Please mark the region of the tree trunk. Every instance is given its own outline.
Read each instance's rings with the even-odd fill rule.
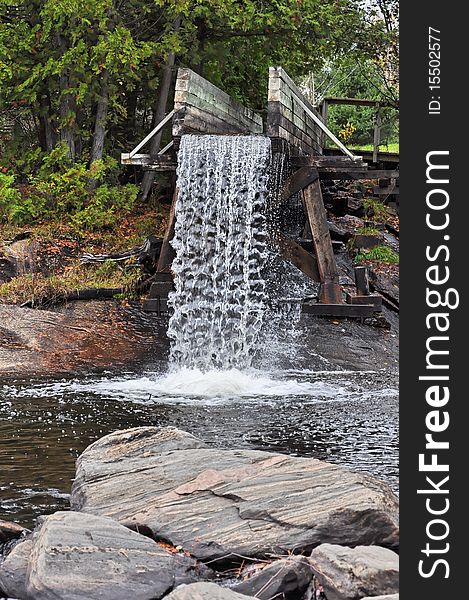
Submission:
[[[68,148],[69,156],[73,162],[75,159],[75,142],[73,129],[72,129],[75,116],[75,103],[69,92],[70,84],[69,76],[65,73],[61,73],[59,77],[59,82],[60,98],[59,109],[60,127],[59,132],[60,140],[64,142]],[[63,37],[58,33],[56,37],[58,48],[64,54],[66,50],[66,43]]]
[[[165,117],[167,104],[171,85],[172,73],[175,62],[175,53],[171,52],[164,67],[158,91],[158,96],[153,111],[154,127]],[[151,171],[146,171],[143,178],[141,186],[141,196],[142,200],[146,201],[150,195],[153,185],[155,177],[155,172]],[[150,156],[155,158],[158,153],[161,145],[162,132],[161,130],[150,140]],[[173,24],[173,30],[178,32],[181,22],[181,18],[177,17]]]
[[[60,101],[59,112],[61,122],[60,129],[60,140],[64,142],[68,148],[69,155],[72,161],[75,160],[75,141],[72,129],[73,110],[70,95],[67,91],[69,87],[69,78],[65,75],[60,75],[60,81],[61,97]]]
[[[50,152],[54,148],[56,141],[56,136],[51,118],[50,101],[48,93],[44,93],[40,95],[40,123],[43,141],[43,150]]]
[[[102,158],[106,133],[106,125],[108,112],[109,94],[108,82],[109,78],[109,74],[107,70],[104,70],[101,78],[101,88],[97,106],[94,132],[92,145],[90,163],[91,163]]]

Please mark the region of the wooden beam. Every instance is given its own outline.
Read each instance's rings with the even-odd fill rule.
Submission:
[[[175,170],[177,166],[176,159],[169,154],[159,155],[153,158],[148,154],[137,154],[132,157],[127,153],[121,153],[121,164],[126,165],[135,165],[142,166],[146,169],[153,170],[159,170],[163,171],[168,170]]]
[[[320,295],[320,302],[338,304],[343,303],[341,289],[339,283],[339,276],[331,242],[327,220],[327,216],[323,201],[319,179],[318,179],[303,189],[303,200],[311,231],[316,257],[321,284]]]
[[[328,109],[329,105],[327,99],[324,99],[322,103],[321,110],[321,115],[324,123],[327,127],[328,117]],[[326,143],[326,136],[324,132],[322,132],[321,145],[324,147]]]
[[[376,105],[375,117],[374,130],[373,153],[373,163],[377,163],[378,159],[380,140],[381,121],[380,106],[379,102],[377,102]]]
[[[308,166],[304,166],[293,173],[284,183],[280,198],[280,202],[283,203],[294,194],[300,191],[313,182],[318,179],[319,175],[316,168]]]
[[[369,170],[369,171],[357,169],[358,170],[349,169],[321,168],[319,171],[320,179],[333,180],[366,180],[389,179],[395,179],[399,178],[399,171],[395,170]]]
[[[136,155],[138,151],[159,131],[171,120],[175,113],[174,108],[163,120],[159,122],[155,128],[129,153],[129,159]]]
[[[304,249],[297,243],[280,232],[277,241],[281,256],[300,270],[311,279],[317,282],[320,282],[320,277],[316,258]]]
[[[346,156],[332,155],[323,156],[321,155],[308,155],[306,156],[299,156],[291,157],[291,164],[297,167],[308,166],[319,168],[335,168],[344,170],[348,169],[365,170],[368,166],[366,162],[362,161],[353,161]]]
[[[306,302],[302,304],[302,312],[317,316],[340,317],[371,317],[373,313],[378,312],[376,307],[372,304],[368,305],[341,304],[327,303],[317,303],[315,304]]]
[[[175,257],[175,252],[170,243],[174,236],[176,215],[176,207],[178,195],[178,188],[176,188],[173,195],[168,224],[163,241],[158,263],[157,268],[157,272],[171,272],[172,263]]]
[[[382,106],[392,106],[391,102],[385,101],[379,101],[372,99],[365,99],[342,97],[327,97],[324,99],[329,105],[338,104],[349,105],[370,106],[374,106],[378,103]]]

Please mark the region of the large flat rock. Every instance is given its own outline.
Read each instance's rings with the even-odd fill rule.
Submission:
[[[255,557],[286,553],[293,548],[305,551],[325,542],[352,546],[374,544],[392,547],[398,546],[398,501],[388,486],[372,477],[356,473],[322,461],[257,451],[241,450],[224,451],[208,447],[191,435],[172,428],[162,429],[149,427],[116,432],[99,440],[86,449],[77,461],[77,474],[72,491],[72,508],[92,514],[111,517],[136,530],[150,532],[154,538],[167,540],[201,559],[220,559],[232,555],[244,555]]]
[[[168,593],[180,583],[195,581],[199,567],[193,559],[184,555],[172,554],[155,542],[124,527],[110,519],[73,512],[59,512],[45,518],[33,540],[34,544],[30,556],[26,586],[28,597],[39,600],[156,600]]]
[[[367,596],[373,597],[394,594],[399,591],[399,558],[396,553],[386,548],[370,546],[360,546],[353,548],[330,544],[323,544],[313,550],[311,555],[310,562],[320,582],[323,586],[328,600],[357,600]]]
[[[7,378],[49,377],[66,373],[88,372],[103,368],[119,371],[124,366],[152,360],[165,345],[164,329],[153,316],[123,305],[116,301],[91,301],[87,302],[72,302],[58,307],[54,310],[40,310],[0,304],[0,377]]]

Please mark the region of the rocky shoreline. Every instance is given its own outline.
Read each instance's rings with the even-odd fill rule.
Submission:
[[[22,600],[160,600],[240,600],[253,597],[262,600],[311,600],[318,586],[323,586],[327,600],[358,600],[362,598],[398,598],[398,499],[387,485],[374,478],[320,460],[244,449],[226,451],[210,447],[190,434],[174,428],[140,427],[111,433],[90,445],[78,459],[71,497],[71,510],[41,517],[33,533],[12,524],[0,523],[0,544],[4,544],[0,566],[0,596]]]
[[[167,354],[166,323],[151,313],[144,313],[138,303],[126,305],[116,301],[92,301],[86,302],[73,302],[53,310],[41,310],[0,304],[0,380],[72,376],[107,371],[117,372],[123,368],[130,369],[144,365],[153,364]],[[334,367],[358,370],[375,369],[378,363],[383,369],[396,372],[398,364],[398,317],[387,310],[386,315],[391,324],[391,330],[375,328],[355,320],[320,318],[304,315],[300,324],[304,331],[303,336],[306,347],[317,352]],[[297,356],[295,362],[296,368],[301,368],[301,357]],[[310,367],[311,357],[304,361],[305,367]],[[337,335],[340,331],[341,344],[337,344]]]

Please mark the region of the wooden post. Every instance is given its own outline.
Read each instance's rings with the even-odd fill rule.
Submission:
[[[323,201],[319,179],[318,179],[303,189],[303,198],[306,212],[311,230],[321,284],[319,301],[322,303],[333,304],[339,304],[343,303],[341,289],[339,283],[339,276],[335,259],[327,221],[327,216]]]
[[[360,296],[368,296],[370,293],[368,273],[368,268],[365,266],[359,266],[354,268],[354,274],[355,282],[357,290],[357,294]]]
[[[328,108],[329,104],[327,99],[325,98],[324,98],[322,103],[321,110],[321,115],[324,123],[327,127],[328,115]],[[321,146],[322,144],[322,149],[324,149],[326,141],[326,135],[323,131],[321,140],[322,138]]]
[[[380,103],[377,101],[376,106],[374,129],[373,155],[372,163],[377,163],[378,161],[380,138],[381,117],[380,108]]]
[[[175,226],[175,220],[176,216],[175,213],[178,195],[178,189],[176,186],[173,196],[170,212],[168,226],[165,233],[160,254],[157,268],[157,272],[170,272],[173,260],[175,256],[175,252],[170,243],[174,236]]]

